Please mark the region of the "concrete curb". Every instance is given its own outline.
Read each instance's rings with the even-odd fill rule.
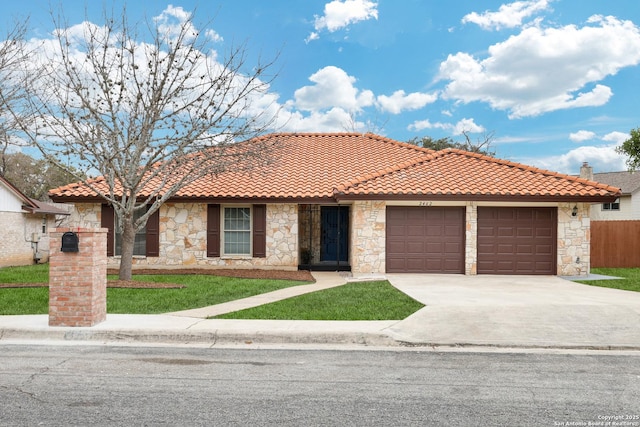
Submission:
[[[573,344],[539,344],[517,343],[481,343],[455,342],[451,343],[435,342],[422,342],[418,343],[414,342],[397,341],[398,345],[405,347],[419,348],[422,347],[429,347],[433,349],[443,348],[474,349],[488,349],[503,350],[507,349],[524,350],[565,350],[604,351],[640,351],[640,346],[634,345],[615,344],[607,345]]]
[[[267,331],[225,331],[221,330],[184,332],[184,330],[164,331],[117,330],[119,331],[79,329],[67,330],[37,330],[3,329],[0,333],[0,344],[4,341],[10,340],[33,341],[54,341],[77,342],[84,341],[118,343],[198,344],[204,344],[214,346],[218,344],[337,344],[371,346],[400,346],[399,342],[385,334],[348,332],[329,332],[307,333],[302,332],[278,333]]]
[[[68,344],[96,343],[107,344],[205,345],[209,347],[231,345],[327,345],[398,348],[406,348],[438,350],[456,350],[501,351],[512,349],[517,351],[536,350],[599,351],[640,351],[640,346],[631,344],[606,344],[600,345],[580,343],[509,343],[475,342],[412,342],[395,339],[390,335],[383,333],[359,332],[301,332],[275,333],[271,331],[239,331],[225,330],[203,331],[168,330],[164,331],[122,330],[67,329],[59,328],[26,330],[17,328],[0,329],[0,346],[4,342],[19,343],[36,342],[61,342]]]

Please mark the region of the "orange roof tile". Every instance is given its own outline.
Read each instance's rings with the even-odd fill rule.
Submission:
[[[400,165],[393,171],[384,171],[371,178],[357,178],[336,188],[336,197],[344,199],[352,197],[361,198],[399,196],[407,197],[420,196],[439,197],[454,196],[473,199],[502,197],[561,198],[576,198],[595,199],[603,197],[617,197],[621,193],[618,188],[587,180],[536,168],[521,164],[455,149],[446,149],[421,159],[416,159],[411,165]]]
[[[254,169],[250,173],[229,171],[199,179],[176,193],[175,199],[197,199],[332,200],[336,198],[389,197],[444,196],[504,197],[521,196],[542,197],[603,198],[617,194],[618,189],[593,182],[458,150],[445,150],[437,152],[372,134],[342,133],[308,133],[304,134],[270,134],[257,139],[279,141],[273,153],[274,162],[263,168]],[[50,191],[50,196],[57,201],[90,199],[95,197],[95,193],[83,184],[71,184]],[[107,188],[103,178],[98,178],[92,183],[103,190]],[[250,144],[253,140],[242,144]]]

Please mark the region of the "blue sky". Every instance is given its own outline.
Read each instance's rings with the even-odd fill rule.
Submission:
[[[624,158],[616,154],[613,148],[628,137],[629,130],[640,126],[640,9],[636,0],[534,0],[517,2],[460,0],[451,1],[427,0],[241,0],[177,0],[169,2],[155,0],[126,2],[130,23],[166,14],[195,12],[195,22],[216,36],[215,48],[222,52],[232,44],[246,42],[249,48],[249,61],[277,56],[278,77],[271,85],[271,93],[284,113],[281,132],[369,131],[402,141],[421,136],[450,137],[461,142],[463,129],[476,141],[491,133],[497,157],[567,173],[576,173],[584,160],[593,165],[595,172],[625,170]],[[119,9],[124,2],[31,0],[3,5],[3,27],[29,15],[33,38],[48,38],[53,28],[49,5],[59,5],[69,25],[79,24],[86,18],[99,25],[104,4]]]

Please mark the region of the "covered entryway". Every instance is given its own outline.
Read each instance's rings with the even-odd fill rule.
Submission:
[[[349,271],[349,240],[350,210],[349,206],[300,205],[298,210],[299,220],[299,230],[300,258],[299,269],[341,271]]]
[[[550,275],[556,274],[557,262],[557,208],[545,207],[478,207],[478,255],[477,270],[478,274],[527,274]]]
[[[390,273],[453,273],[464,274],[465,238],[465,207],[412,207],[388,206],[386,210],[386,271]]]

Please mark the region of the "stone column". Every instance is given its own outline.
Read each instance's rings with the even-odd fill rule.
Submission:
[[[92,326],[106,320],[106,287],[107,259],[106,250],[107,228],[96,229],[84,228],[59,228],[51,231],[50,236],[49,297],[49,326],[68,326],[73,327]],[[65,232],[75,232],[78,237],[78,252],[61,252],[62,237]]]

